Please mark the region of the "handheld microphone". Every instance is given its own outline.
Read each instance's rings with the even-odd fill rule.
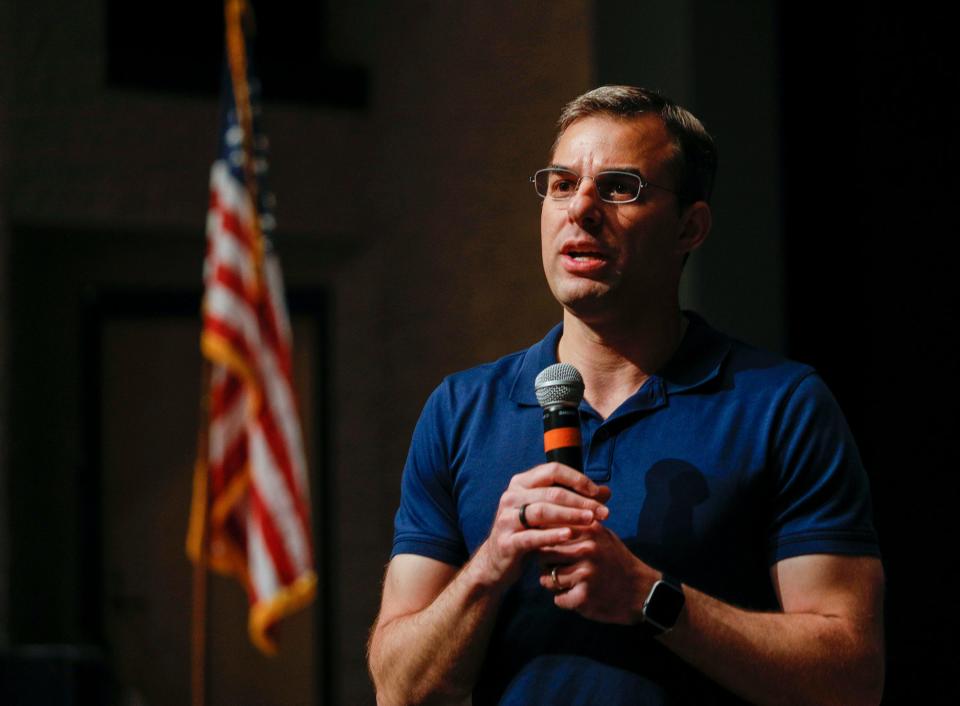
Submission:
[[[559,462],[582,472],[582,447],[579,412],[578,408],[584,393],[584,383],[581,375],[574,366],[564,363],[557,363],[546,368],[537,375],[535,382],[535,391],[538,402],[543,409],[544,439],[544,447],[547,461]]]

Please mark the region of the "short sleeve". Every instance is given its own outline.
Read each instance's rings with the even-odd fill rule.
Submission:
[[[775,436],[776,485],[768,535],[768,559],[771,564],[789,557],[818,553],[879,556],[879,549],[873,523],[868,479],[849,428],[836,401],[820,377],[812,371],[801,379],[785,401]]]
[[[395,532],[391,557],[401,554],[415,554],[431,558],[456,566],[462,565],[467,559],[468,555],[458,522],[449,457],[449,430],[453,414],[450,398],[445,385],[440,385],[429,398],[416,425],[402,477],[400,506],[395,517]]]

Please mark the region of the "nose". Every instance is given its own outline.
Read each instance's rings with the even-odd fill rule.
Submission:
[[[603,215],[600,197],[594,179],[589,176],[582,176],[577,186],[576,192],[571,198],[568,204],[568,216],[571,221],[576,223],[583,229],[589,232],[594,230],[602,223]]]

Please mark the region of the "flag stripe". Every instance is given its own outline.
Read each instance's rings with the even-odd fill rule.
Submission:
[[[296,496],[291,494],[270,452],[261,427],[256,427],[251,434],[251,471],[254,485],[261,498],[273,512],[273,519],[280,534],[285,540],[284,545],[298,566],[306,567],[312,564],[309,549],[309,534],[304,532],[304,525],[295,500]]]
[[[263,433],[264,440],[267,446],[266,452],[270,454],[283,481],[285,490],[301,524],[299,530],[302,534],[308,532],[307,510],[303,503],[302,493],[294,476],[292,463],[288,451],[272,418],[267,414],[263,414],[260,421]]]
[[[233,442],[226,445],[224,452],[218,460],[211,455],[210,469],[211,475],[211,484],[215,492],[224,490],[232,478],[240,474],[237,469],[244,469],[248,461],[248,440],[246,434],[236,436]]]
[[[211,392],[211,413],[216,422],[217,427],[222,427],[225,434],[233,434],[237,430],[242,429],[245,421],[243,414],[247,398],[242,379],[232,373],[224,376],[223,382],[214,386]],[[222,372],[226,373],[225,368],[220,368]]]
[[[217,265],[213,273],[213,277],[212,282],[208,286],[212,287],[223,288],[233,296],[242,302],[251,300],[256,296],[248,283],[243,280],[241,273],[221,263]]]
[[[288,548],[280,529],[275,522],[276,514],[273,509],[265,503],[259,492],[258,488],[255,486],[251,488],[250,496],[251,508],[254,522],[264,543],[277,576],[277,580],[283,584],[291,583],[298,573],[295,569],[288,552]]]

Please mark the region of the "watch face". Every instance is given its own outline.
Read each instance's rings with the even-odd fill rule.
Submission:
[[[657,581],[644,608],[644,615],[647,620],[659,627],[666,629],[673,627],[683,607],[685,600],[682,590],[662,581]]]

